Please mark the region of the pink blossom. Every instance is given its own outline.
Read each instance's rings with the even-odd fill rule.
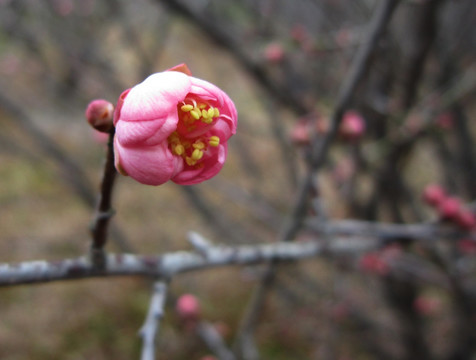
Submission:
[[[462,208],[461,200],[458,198],[449,196],[444,199],[438,206],[438,212],[440,216],[444,219],[451,220],[455,220]]]
[[[390,270],[388,264],[378,252],[370,252],[365,254],[360,258],[359,265],[362,270],[379,275],[384,276],[388,274]]]
[[[428,316],[433,315],[441,311],[442,304],[438,298],[428,297],[430,296],[423,296],[423,295],[416,298],[413,304],[414,309],[419,313],[422,315],[424,315]]]
[[[349,140],[356,140],[360,139],[363,135],[365,131],[365,121],[361,115],[358,112],[350,110],[344,114],[340,128],[340,134],[344,139]]]
[[[190,294],[185,294],[180,296],[176,304],[176,310],[179,316],[184,320],[195,320],[199,317],[200,313],[200,307],[198,299],[194,295]]]
[[[119,98],[114,117],[114,124],[117,130],[114,143],[116,168],[120,173],[130,176],[141,183],[151,185],[161,185],[169,180],[182,185],[189,185],[199,183],[216,175],[224,165],[227,153],[227,140],[236,132],[237,122],[237,111],[232,101],[222,90],[210,83],[192,76],[186,65],[179,65],[167,71],[153,74],[139,84],[123,92]]]
[[[282,61],[284,59],[285,53],[282,45],[278,43],[274,42],[267,45],[264,50],[264,56],[267,61],[271,63],[278,63]]]
[[[423,192],[422,196],[424,201],[428,204],[432,206],[438,206],[446,199],[447,195],[445,191],[440,185],[435,184],[431,184],[427,186],[426,186]]]

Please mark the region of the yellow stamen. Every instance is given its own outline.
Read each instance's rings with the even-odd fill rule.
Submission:
[[[214,117],[219,117],[220,113],[218,109],[219,108],[214,108]]]
[[[208,142],[210,146],[215,147],[219,146],[220,142],[220,140],[218,136],[212,136],[210,137]]]
[[[194,119],[195,118],[196,120],[200,119],[201,115],[200,111],[196,108],[192,110],[191,109],[190,113]]]
[[[201,121],[207,124],[209,124],[213,122],[213,118],[202,118]]]
[[[208,119],[209,118],[208,111],[206,110],[202,110],[202,116],[204,119]]]
[[[203,156],[203,151],[199,149],[195,149],[192,153],[191,158],[196,161],[200,160]]]
[[[207,105],[203,103],[201,103],[198,105],[199,109],[203,109],[207,107]]]
[[[181,109],[183,112],[187,112],[191,111],[194,107],[192,105],[186,104],[184,105],[183,106],[182,104]]]
[[[209,118],[213,118],[215,113],[214,110],[213,106],[212,108],[211,106],[208,110],[208,116]]]
[[[199,140],[197,141],[192,145],[194,149],[197,149],[201,150],[205,148],[205,144],[201,141]]]
[[[185,160],[187,164],[187,165],[191,166],[195,165],[197,161],[193,159],[192,158],[187,156],[185,159]]]
[[[175,146],[174,150],[176,154],[180,156],[180,155],[184,154],[185,150],[184,146],[180,144],[179,144]]]

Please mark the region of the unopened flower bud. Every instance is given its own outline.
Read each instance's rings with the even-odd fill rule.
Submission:
[[[179,316],[185,321],[194,321],[198,319],[200,314],[200,307],[198,299],[194,295],[188,294],[184,294],[177,300],[176,309]]]
[[[102,99],[97,99],[90,102],[87,108],[85,113],[88,123],[95,129],[101,132],[108,133],[113,126],[114,107],[112,103]]]
[[[454,197],[448,197],[442,201],[438,206],[438,211],[440,215],[443,219],[452,220],[456,219],[456,218],[458,214],[461,210],[461,202],[458,198]]]
[[[365,131],[365,121],[359,113],[355,111],[347,111],[344,115],[342,121],[339,132],[342,137],[343,138],[351,141],[360,139],[364,135]]]
[[[440,186],[435,184],[431,184],[427,186],[426,186],[423,192],[422,196],[424,201],[429,205],[433,206],[437,206],[445,200],[447,196],[445,190]]]
[[[476,218],[474,214],[470,211],[467,209],[461,209],[455,217],[455,221],[462,229],[467,230],[471,230],[476,228]]]

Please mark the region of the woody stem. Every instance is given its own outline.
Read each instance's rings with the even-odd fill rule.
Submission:
[[[113,142],[115,130],[113,126],[109,133],[107,148],[106,160],[101,184],[99,200],[95,212],[95,216],[91,225],[91,234],[92,238],[90,252],[91,261],[96,270],[105,269],[106,265],[106,257],[104,251],[104,247],[106,243],[107,239],[109,221],[114,214],[114,212],[111,206],[112,192],[115,179],[117,173],[114,164],[114,155]]]

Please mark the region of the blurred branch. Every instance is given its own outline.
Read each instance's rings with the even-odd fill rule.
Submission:
[[[255,62],[244,52],[242,47],[226,34],[214,21],[210,21],[210,18],[196,13],[188,7],[180,2],[175,0],[155,0],[163,3],[172,11],[182,16],[190,22],[198,27],[202,31],[217,45],[230,52],[242,67],[251,74],[254,79],[276,99],[281,103],[291,109],[296,113],[300,115],[308,113],[310,109],[296,96],[286,87],[277,85],[266,72],[265,67]]]
[[[363,236],[376,237],[385,240],[398,239],[403,237],[410,239],[435,241],[442,238],[449,239],[457,239],[466,234],[454,227],[448,227],[437,224],[403,224],[385,223],[351,220],[323,222],[318,218],[311,218],[305,221],[306,227],[315,231],[319,234],[325,234],[333,236]]]
[[[344,113],[347,108],[358,85],[364,76],[370,63],[371,56],[379,40],[385,29],[399,0],[387,0],[380,3],[372,18],[370,23],[367,37],[358,51],[352,63],[351,68],[340,89],[334,109],[331,118],[331,128],[327,135],[321,140],[314,141],[310,158],[310,168],[308,173],[298,190],[295,203],[291,214],[291,218],[284,229],[280,238],[281,240],[288,241],[292,239],[300,227],[308,208],[308,195],[313,187],[314,173],[325,163],[330,146],[336,135]]]
[[[141,360],[155,360],[155,341],[159,328],[160,322],[164,314],[164,309],[167,292],[167,283],[164,281],[156,281],[153,286],[153,293],[150,301],[149,310],[145,321],[139,333],[143,340],[143,346],[141,356]]]
[[[197,329],[196,330],[198,335],[205,343],[210,350],[221,360],[235,360],[235,356],[233,354],[226,346],[223,339],[214,326],[209,323],[204,321],[200,321],[197,325]]]
[[[86,174],[81,168],[79,164],[62,149],[55,140],[35,125],[26,112],[8,97],[0,89],[0,108],[10,114],[15,120],[15,124],[19,126],[34,142],[37,147],[49,158],[53,159],[59,166],[65,184],[73,189],[76,194],[88,207],[93,208],[96,202],[96,198],[94,188],[91,184]],[[124,234],[116,226],[112,230],[114,241],[119,248],[124,251],[132,251],[133,247],[128,241]]]
[[[340,89],[336,104],[331,117],[331,126],[330,130],[323,140],[315,139],[312,145],[308,173],[300,185],[290,217],[279,236],[279,241],[291,241],[302,226],[303,221],[308,209],[309,196],[314,187],[314,179],[315,173],[325,162],[331,144],[336,135],[345,110],[349,105],[353,94],[359,83],[364,76],[370,62],[371,55],[386,27],[399,0],[387,0],[379,4],[371,21],[366,39],[360,47],[352,64],[350,71]],[[271,262],[262,280],[251,299],[245,312],[240,331],[237,335],[237,339],[243,342],[235,348],[241,348],[245,345],[244,340],[250,337],[257,323],[256,314],[261,307],[265,297],[266,290],[270,285],[271,274],[274,270]]]

